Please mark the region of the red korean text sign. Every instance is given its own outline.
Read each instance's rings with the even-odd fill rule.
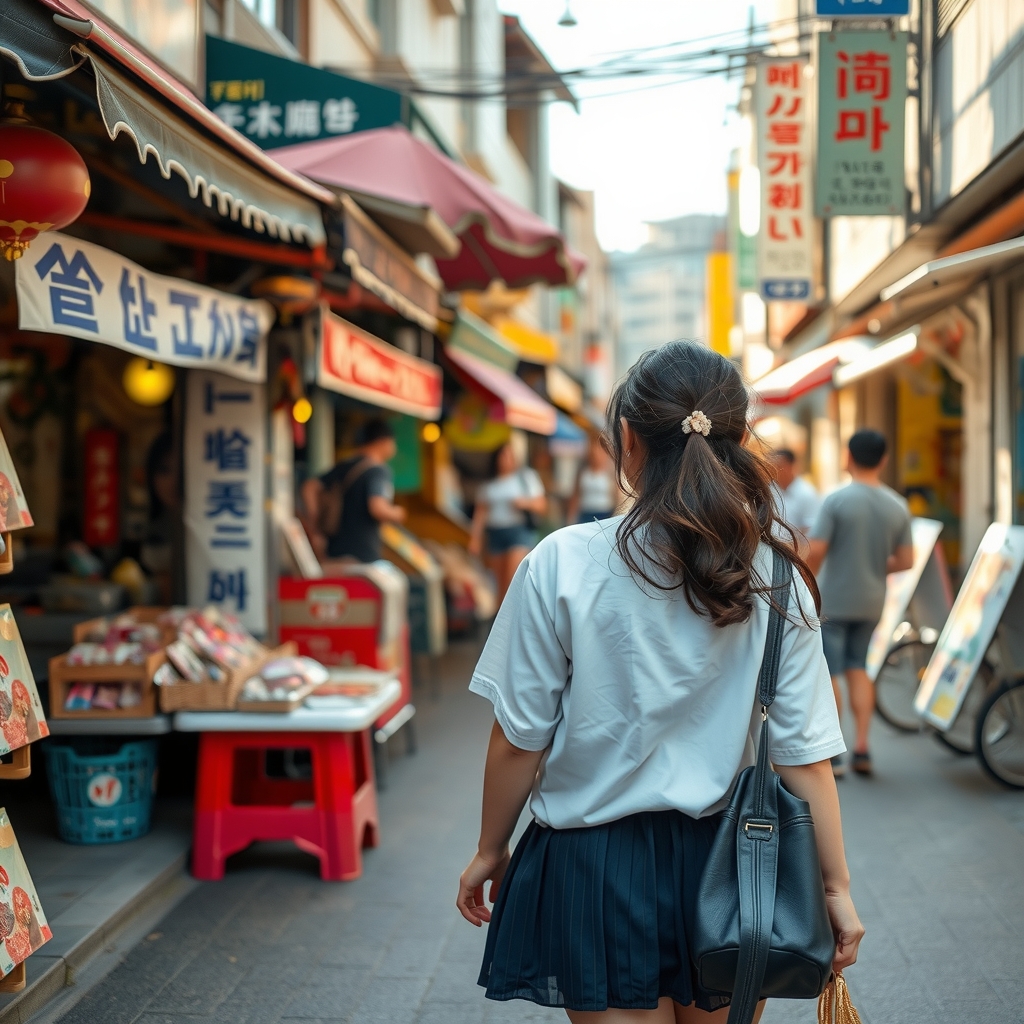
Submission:
[[[818,104],[819,110],[816,211],[822,217],[853,215],[903,215],[907,193],[904,182],[907,50],[907,33],[879,31],[841,31],[819,34]]]
[[[761,295],[767,301],[807,301],[812,293],[814,241],[811,188],[811,124],[809,116],[809,69],[807,61],[797,58],[770,60],[758,64],[756,90],[756,146],[761,184],[760,215],[761,220],[758,241],[758,273]]]
[[[89,547],[107,547],[118,544],[120,527],[119,516],[120,496],[118,434],[114,429],[96,428],[88,431],[85,438],[84,479],[84,522],[83,539]]]
[[[425,419],[435,419],[440,415],[442,394],[442,371],[438,366],[406,353],[324,310],[317,379],[319,386],[375,405]]]

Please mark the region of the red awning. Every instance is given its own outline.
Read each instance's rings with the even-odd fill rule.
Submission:
[[[445,355],[454,373],[468,387],[492,403],[491,418],[505,421],[509,426],[548,436],[554,434],[557,426],[557,413],[554,407],[540,397],[518,377],[475,356],[460,350],[445,348]]]
[[[815,388],[831,383],[833,373],[837,366],[851,361],[866,352],[870,346],[863,341],[847,339],[830,343],[799,356],[777,367],[753,383],[751,387],[758,398],[766,404],[787,404]]]
[[[500,279],[513,289],[540,281],[553,285],[572,284],[587,263],[584,257],[570,248],[562,235],[539,216],[505,196],[472,171],[412,135],[404,126],[399,125],[275,149],[273,158],[290,169],[323,184],[351,192],[357,200],[362,195],[394,201],[410,207],[433,210],[463,243],[454,259],[436,259],[438,270],[448,289],[484,289],[492,280]]]

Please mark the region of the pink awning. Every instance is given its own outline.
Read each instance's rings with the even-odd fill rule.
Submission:
[[[555,408],[538,395],[518,377],[460,349],[445,348],[445,355],[454,373],[468,387],[479,394],[492,405],[490,414],[493,419],[506,422],[509,426],[547,436],[554,434],[557,426],[557,413]]]
[[[751,387],[754,392],[765,404],[787,404],[815,388],[831,383],[833,373],[837,366],[849,362],[862,354],[868,347],[863,341],[847,339],[827,344],[797,357],[777,367],[754,382]]]
[[[498,278],[514,289],[539,281],[554,285],[572,284],[587,264],[584,257],[570,248],[562,235],[539,216],[505,196],[472,171],[412,135],[404,126],[399,125],[275,149],[273,158],[287,168],[318,182],[359,195],[376,197],[435,212],[463,243],[455,258],[435,260],[440,274],[449,290],[482,289]]]

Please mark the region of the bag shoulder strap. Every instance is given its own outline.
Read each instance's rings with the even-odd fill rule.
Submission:
[[[338,492],[340,496],[344,496],[352,485],[366,472],[374,465],[373,460],[367,457],[364,457],[356,462],[349,470],[339,484]]]
[[[739,943],[736,978],[727,1024],[751,1024],[759,1000],[770,949],[774,917],[779,849],[779,818],[775,787],[770,784],[768,709],[774,700],[781,658],[782,642],[792,583],[792,564],[778,552],[773,550],[773,573],[765,650],[759,675],[759,696],[762,707],[762,723],[752,784],[746,790],[737,822],[736,839],[737,871],[739,886]]]
[[[777,551],[773,550],[773,573],[769,601],[770,607],[765,649],[759,676],[758,687],[761,704],[764,708],[769,708],[775,698],[781,655],[781,649],[792,584],[792,563]]]

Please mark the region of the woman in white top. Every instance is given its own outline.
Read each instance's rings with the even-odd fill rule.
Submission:
[[[622,495],[615,478],[614,467],[599,438],[591,436],[587,461],[579,473],[573,495],[570,499],[568,511],[570,522],[586,523],[609,518],[614,515],[622,499]]]
[[[469,547],[470,553],[478,556],[483,553],[485,537],[489,565],[496,578],[498,604],[502,602],[517,569],[537,539],[535,517],[546,512],[547,502],[543,482],[535,470],[522,466],[513,444],[509,441],[495,453],[495,477],[478,489]]]
[[[492,701],[495,717],[485,769],[482,824],[478,851],[461,877],[457,906],[476,925],[490,922],[480,983],[494,1000],[521,998],[564,1009],[573,1024],[674,1024],[725,1021],[729,998],[701,989],[689,953],[699,880],[723,810],[740,770],[752,764],[760,713],[755,691],[766,639],[773,549],[792,562],[794,583],[787,613],[775,701],[769,721],[772,760],[788,789],[810,803],[836,945],[835,969],[854,963],[863,930],[850,897],[837,794],[829,759],[844,749],[817,621],[815,581],[792,547],[778,539],[770,475],[761,458],[744,448],[748,394],[734,365],[701,345],[677,342],[643,355],[616,391],[609,410],[609,448],[636,504],[624,517],[561,529],[541,542],[521,565],[495,623],[469,688]],[[527,799],[534,819],[510,859],[509,841]],[[494,911],[484,902],[487,882]]]

